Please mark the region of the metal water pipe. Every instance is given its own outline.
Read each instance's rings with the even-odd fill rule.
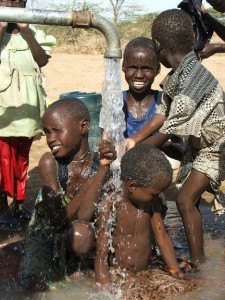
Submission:
[[[105,18],[99,15],[92,13],[88,11],[74,11],[70,12],[66,11],[39,10],[32,10],[24,8],[5,7],[1,7],[0,12],[0,20],[4,22],[19,23],[39,24],[46,25],[68,26],[72,26],[74,28],[93,28],[99,30],[104,36],[106,40],[107,46],[105,50],[104,57],[109,58],[122,58],[122,52],[120,44],[120,40],[116,29],[114,25],[109,21]]]

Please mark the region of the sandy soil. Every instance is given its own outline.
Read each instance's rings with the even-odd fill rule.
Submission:
[[[56,101],[61,93],[74,91],[91,92],[100,92],[104,74],[104,59],[102,55],[88,55],[66,54],[53,54],[53,55],[48,64],[43,70],[44,73],[47,79],[46,89],[48,101]],[[37,193],[39,186],[38,173],[38,169],[37,167],[39,159],[44,152],[48,150],[45,142],[45,138],[42,137],[33,143],[30,155],[30,164],[28,180],[28,194],[26,206],[31,207]],[[225,79],[224,75],[225,65],[225,55],[214,55],[214,56],[204,61],[203,63],[217,78],[225,90]],[[169,70],[162,67],[160,74],[156,78],[152,88],[159,89],[159,84]],[[128,87],[124,79],[123,73],[121,71],[122,85],[123,90]]]

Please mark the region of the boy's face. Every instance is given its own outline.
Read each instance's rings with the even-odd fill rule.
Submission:
[[[153,200],[163,191],[161,189],[157,189],[152,187],[140,187],[136,186],[131,190],[130,197],[131,202],[133,202],[139,209],[147,207],[152,204]]]
[[[207,1],[213,8],[219,12],[224,13],[225,11],[225,0],[207,0]]]
[[[126,55],[123,62],[123,71],[125,74],[125,78],[129,86],[129,90],[140,94],[145,92],[151,89],[151,86],[158,72],[158,62],[155,53],[149,49],[133,49],[127,51]]]
[[[158,197],[160,193],[164,191],[169,185],[172,182],[168,181],[162,181],[161,183],[160,181],[157,187],[150,187],[152,186],[146,187],[135,186],[137,185],[132,186],[132,183],[129,188],[130,192],[130,200],[139,208],[144,208],[152,204],[153,200],[157,197]]]
[[[53,155],[58,158],[69,157],[74,155],[78,152],[80,148],[82,135],[88,131],[88,125],[85,129],[83,119],[82,121],[74,120],[71,115],[69,118],[67,113],[61,109],[55,109],[46,112],[43,117],[42,123],[43,125],[43,129],[46,135],[46,140],[49,148],[50,148]]]

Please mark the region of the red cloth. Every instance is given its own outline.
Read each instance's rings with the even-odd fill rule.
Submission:
[[[34,138],[20,137],[0,137],[0,192],[6,192],[8,196],[9,196],[15,200],[26,200],[26,185],[27,175],[29,163],[29,152]]]

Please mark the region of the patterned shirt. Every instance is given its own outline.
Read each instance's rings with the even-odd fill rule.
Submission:
[[[157,109],[157,113],[166,116],[166,121],[159,131],[165,134],[174,134],[185,139],[186,144],[186,148],[177,177],[177,181],[183,183],[192,169],[194,169],[208,176],[210,180],[210,185],[214,192],[214,211],[218,214],[225,213],[225,196],[219,188],[221,181],[225,179],[225,109],[224,92],[216,79],[201,63],[194,51],[192,51],[186,55],[178,68],[175,72],[171,71],[162,82],[163,94],[161,99],[158,103]]]
[[[157,113],[160,114],[165,115],[167,118],[159,132],[166,134],[175,134],[186,139],[192,136],[200,140],[197,148],[200,149],[212,144],[217,140],[224,136],[225,130],[224,93],[218,82],[212,74],[202,65],[194,51],[192,51],[184,58],[179,67],[175,72],[170,72],[163,81],[161,85],[164,93],[158,106]]]

